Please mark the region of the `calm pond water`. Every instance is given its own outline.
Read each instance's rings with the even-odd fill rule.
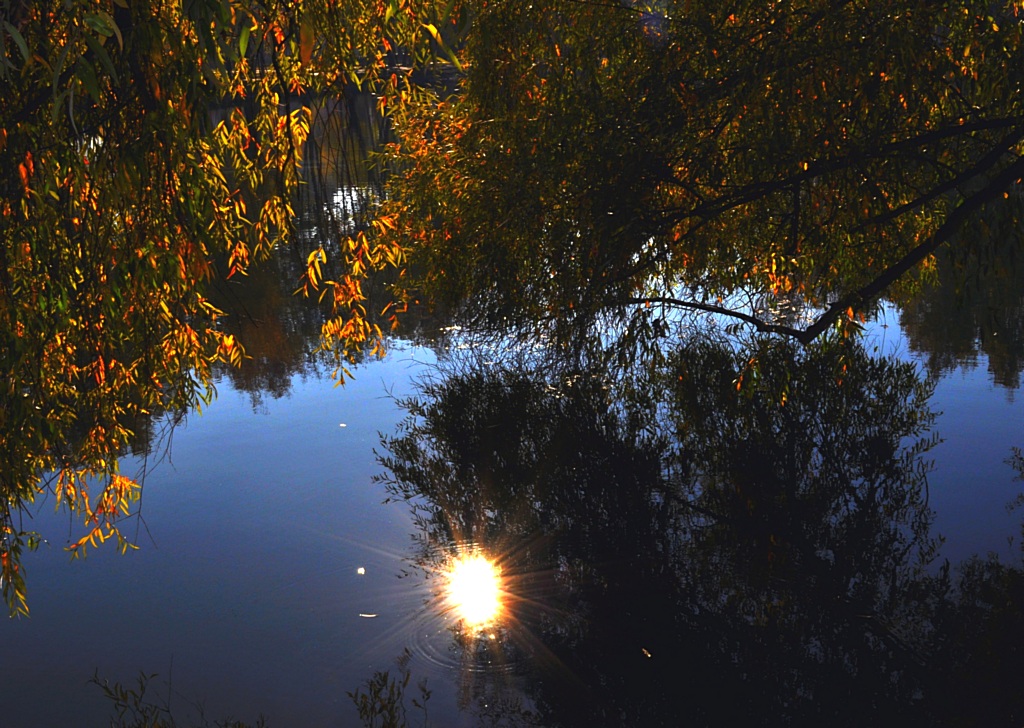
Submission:
[[[145,481],[138,551],[120,557],[113,549],[100,549],[72,564],[63,550],[62,521],[43,509],[36,521],[51,540],[27,563],[32,584],[31,618],[6,622],[3,628],[4,726],[106,725],[107,706],[96,687],[85,684],[96,668],[102,676],[132,683],[139,670],[158,673],[161,691],[173,679],[173,705],[189,715],[191,701],[205,704],[208,718],[234,716],[254,721],[261,711],[277,725],[350,725],[354,711],[345,693],[400,654],[421,607],[423,586],[395,578],[403,569],[411,530],[410,519],[401,506],[385,507],[370,477],[379,470],[373,454],[378,430],[392,428],[400,414],[387,393],[407,391],[419,357],[430,361],[429,352],[410,348],[366,369],[344,389],[334,389],[329,378],[298,378],[285,398],[268,398],[254,411],[250,397],[221,382],[217,403],[175,430],[166,460],[152,469]]]
[[[405,502],[384,502],[388,494],[373,477],[382,473],[380,434],[395,435],[404,413],[394,399],[413,393],[415,379],[437,374],[437,354],[428,348],[397,342],[385,361],[365,363],[343,389],[312,368],[277,382],[276,395],[241,391],[223,377],[215,404],[174,430],[163,463],[149,463],[137,539],[141,549],[121,557],[108,547],[72,564],[63,550],[67,521],[42,507],[36,523],[50,541],[28,559],[32,617],[4,623],[2,656],[4,726],[107,725],[111,706],[88,680],[94,674],[131,685],[139,671],[157,674],[149,688],[181,718],[254,720],[262,713],[273,726],[334,726],[359,724],[349,695],[380,669],[397,674],[396,659],[409,650],[410,698],[422,678],[432,692],[428,705],[432,725],[480,725],[486,701],[516,700],[524,713],[532,707],[529,688],[519,692],[538,662],[565,663],[557,649],[545,645],[536,616],[518,628],[539,630],[508,664],[469,646],[437,607],[436,581],[424,577],[423,523],[416,524]],[[941,553],[955,563],[974,553],[997,552],[1012,563],[1018,547],[1007,540],[1019,535],[1020,513],[1006,507],[1022,490],[1006,460],[1024,432],[1024,408],[1013,389],[993,384],[983,355],[974,367],[952,370],[939,380],[929,406],[941,414],[933,427],[943,440],[927,455],[936,465],[928,481],[936,531],[947,537]],[[917,360],[895,325],[873,328],[866,340],[907,360]],[[558,630],[583,629],[563,595],[532,591],[529,600],[553,598],[566,621]],[[502,546],[508,553],[536,547],[537,533],[517,533],[513,522]],[[675,667],[673,655],[654,655],[671,674]],[[564,551],[548,569],[571,568]],[[423,722],[408,702],[413,726]],[[125,471],[144,465],[132,459]]]

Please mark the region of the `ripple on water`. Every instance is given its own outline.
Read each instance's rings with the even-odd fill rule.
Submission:
[[[508,625],[497,623],[484,627],[467,628],[462,622],[450,613],[446,614],[440,612],[436,605],[429,605],[415,620],[412,628],[414,633],[410,651],[435,667],[447,671],[499,674],[510,674],[522,660],[521,652],[514,643],[514,634]]]
[[[521,660],[521,652],[515,644],[515,625],[513,615],[504,603],[508,597],[500,569],[486,560],[484,551],[475,544],[467,543],[456,546],[448,556],[440,557],[430,569],[430,591],[422,610],[414,621],[411,650],[437,668],[463,672],[504,674],[511,672]],[[481,598],[495,600],[493,607],[481,604]],[[481,614],[481,622],[474,623]]]

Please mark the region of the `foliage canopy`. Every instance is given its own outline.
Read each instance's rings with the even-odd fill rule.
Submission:
[[[1024,51],[1019,3],[891,1],[705,2],[701,0],[613,3],[607,2],[479,2],[474,27],[461,52],[465,75],[457,90],[401,119],[399,155],[408,171],[395,185],[402,243],[411,249],[419,284],[475,324],[499,330],[518,323],[535,332],[537,323],[565,339],[598,322],[657,337],[672,308],[723,314],[757,328],[809,341],[834,324],[857,321],[900,276],[930,264],[935,250],[975,224],[978,209],[992,201],[1014,206],[1012,234],[1020,239],[1018,182],[1024,173],[1024,108],[1021,104]]]

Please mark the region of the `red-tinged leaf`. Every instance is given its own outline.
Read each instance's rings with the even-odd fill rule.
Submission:
[[[311,62],[315,43],[315,34],[311,23],[308,19],[304,19],[300,27],[300,37],[299,50],[301,63],[308,66]]]

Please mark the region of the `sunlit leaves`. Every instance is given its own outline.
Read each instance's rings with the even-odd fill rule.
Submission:
[[[62,473],[56,492],[58,502],[66,505],[72,510],[82,513],[88,532],[68,547],[73,557],[85,556],[88,547],[95,547],[112,538],[116,540],[122,554],[130,548],[135,548],[120,531],[117,525],[117,520],[130,514],[130,508],[139,498],[140,485],[136,481],[117,474],[111,475],[107,483],[101,490],[94,505],[89,500],[89,491],[84,487],[75,489],[73,482],[82,479],[80,475]]]
[[[75,553],[113,538],[125,547],[116,523],[129,515],[138,487],[118,473],[118,462],[150,415],[195,409],[213,398],[213,368],[219,363],[240,364],[245,343],[221,329],[223,314],[206,299],[212,281],[238,275],[288,242],[295,229],[293,201],[298,188],[311,120],[304,101],[318,94],[344,94],[347,83],[383,84],[388,49],[403,45],[423,59],[422,22],[437,22],[432,4],[395,3],[387,18],[376,2],[311,0],[267,6],[240,0],[148,4],[109,0],[34,2],[0,6],[0,74],[5,84],[0,114],[0,276],[0,418],[0,548],[5,596],[10,609],[24,609],[23,547],[35,538],[19,526],[19,513],[47,492],[80,517],[83,532],[73,534],[68,547]],[[400,262],[401,250],[363,238],[354,239],[332,263],[349,269],[316,270],[312,284],[330,293],[338,318],[324,329],[332,345],[379,347],[383,333],[368,321],[361,285],[371,272]]]

